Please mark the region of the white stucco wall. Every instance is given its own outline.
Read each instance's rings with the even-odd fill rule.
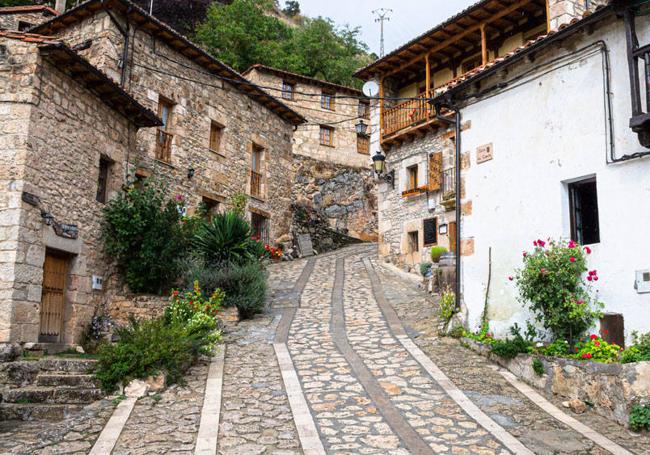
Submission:
[[[516,286],[507,279],[521,263],[522,251],[531,250],[534,238],[569,237],[570,229],[567,181],[596,175],[597,183],[601,242],[593,247],[588,267],[598,269],[600,278],[595,287],[605,305],[605,311],[624,314],[627,337],[633,330],[650,331],[650,294],[638,294],[634,288],[635,270],[650,269],[650,157],[614,164],[607,164],[608,143],[603,75],[603,58],[600,52],[592,50],[570,65],[544,69],[516,86],[512,86],[496,95],[467,106],[462,111],[463,121],[471,121],[473,127],[462,134],[462,148],[471,154],[471,167],[464,172],[468,200],[473,201],[473,213],[462,220],[462,238],[475,238],[475,253],[462,261],[464,301],[468,308],[470,328],[475,329],[479,324],[484,302],[488,272],[488,250],[492,247],[492,281],[489,295],[491,327],[497,335],[504,335],[514,322],[524,323],[528,315],[517,298]],[[628,127],[631,109],[623,22],[613,20],[600,25],[592,35],[580,34],[564,45],[552,45],[549,50],[537,56],[534,66],[603,39],[610,50],[615,150],[617,156],[645,150]],[[477,147],[493,143],[494,159],[479,165],[476,161]],[[647,17],[637,22],[642,45],[650,41],[650,25]],[[511,79],[518,71],[514,66],[501,80]],[[519,70],[528,70],[534,67],[531,63],[519,64]]]

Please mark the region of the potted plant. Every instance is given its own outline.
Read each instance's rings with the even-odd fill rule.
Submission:
[[[448,252],[447,248],[440,246],[435,246],[431,248],[430,253],[431,259],[433,263],[438,264],[440,261],[442,255]]]

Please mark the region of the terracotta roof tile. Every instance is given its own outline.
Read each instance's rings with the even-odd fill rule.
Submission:
[[[62,42],[51,37],[43,35],[18,31],[10,30],[0,30],[0,37],[4,37],[12,39],[28,42],[44,44],[62,44]]]

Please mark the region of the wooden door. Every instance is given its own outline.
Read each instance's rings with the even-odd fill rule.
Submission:
[[[39,342],[60,342],[63,328],[64,313],[65,307],[65,289],[66,277],[68,269],[68,262],[65,257],[58,255],[47,252],[44,264],[43,285],[42,300],[40,310],[40,327]]]
[[[456,222],[450,222],[448,226],[448,234],[450,245],[449,251],[455,254],[456,252]]]

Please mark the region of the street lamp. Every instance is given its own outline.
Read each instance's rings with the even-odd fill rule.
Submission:
[[[386,156],[381,153],[381,151],[377,151],[375,155],[372,157],[373,165],[373,169],[377,176],[377,179],[391,184],[393,190],[395,186],[395,171],[386,172]]]
[[[355,125],[357,134],[362,136],[366,136],[367,134],[368,125],[365,124],[363,120],[360,120],[359,123],[358,123]]]

